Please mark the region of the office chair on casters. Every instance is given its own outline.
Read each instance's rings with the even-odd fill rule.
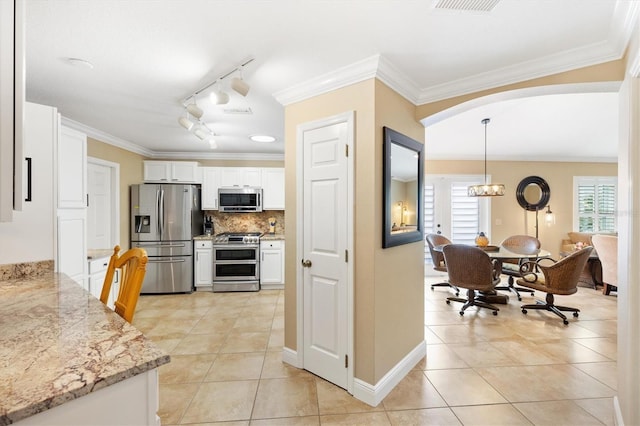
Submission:
[[[552,312],[563,319],[565,326],[569,323],[566,316],[561,312],[566,311],[573,312],[573,317],[578,317],[580,309],[565,306],[555,305],[554,295],[570,295],[577,292],[577,285],[581,271],[583,270],[593,248],[587,247],[572,253],[568,256],[549,266],[536,263],[542,272],[543,276],[536,272],[532,272],[517,280],[519,285],[545,292],[547,293],[545,302],[537,300],[535,304],[521,305],[522,314],[527,314],[528,309],[546,310]]]
[[[464,315],[464,311],[471,306],[476,306],[493,310],[493,315],[497,315],[499,308],[476,298],[476,291],[484,291],[488,292],[494,290],[495,284],[500,280],[499,276],[500,272],[495,260],[493,260],[481,249],[473,246],[458,244],[451,244],[443,247],[443,251],[449,274],[449,282],[459,288],[467,288],[467,299],[455,297],[448,297],[446,302],[448,305],[452,301],[464,302],[464,304],[459,312],[461,316]]]
[[[114,311],[128,322],[131,323],[139,296],[146,271],[146,266],[148,258],[145,250],[140,248],[133,248],[128,250],[119,257],[120,246],[116,244],[113,254],[110,259],[100,298],[102,303],[107,304],[116,269],[121,269],[120,280],[120,286],[117,298],[114,302]]]
[[[497,286],[495,290],[506,290],[516,294],[518,301],[522,301],[520,291],[530,292],[533,297],[534,291],[524,288],[514,286],[514,277],[520,278],[532,271],[534,264],[527,259],[504,259],[502,262],[502,273],[508,276],[508,286]],[[534,237],[526,235],[515,235],[507,238],[501,243],[501,246],[514,253],[526,255],[532,255],[531,259],[535,259],[540,250],[541,245],[539,240]]]
[[[431,233],[426,236],[426,241],[428,245],[433,263],[433,269],[440,272],[447,272],[447,269],[443,253],[438,251],[434,250],[434,246],[441,246],[453,243],[449,239],[439,234],[435,234]],[[434,290],[434,287],[451,287],[455,291],[455,295],[459,296],[459,289],[452,285],[448,280],[443,282],[437,283],[431,285],[431,289]]]

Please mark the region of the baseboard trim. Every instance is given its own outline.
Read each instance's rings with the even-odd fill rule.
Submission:
[[[298,368],[302,368],[303,367],[302,362],[303,361],[299,359],[297,351],[291,349],[286,347],[283,347],[282,355],[282,359],[285,363],[289,364],[294,367]]]
[[[374,386],[356,378],[354,379],[353,396],[358,399],[374,407],[378,405],[393,389],[415,366],[421,360],[425,357],[426,351],[426,341],[422,341],[388,372]]]
[[[620,406],[618,396],[614,396],[613,400],[614,410],[614,425],[619,426],[624,426],[624,419],[623,419]]]

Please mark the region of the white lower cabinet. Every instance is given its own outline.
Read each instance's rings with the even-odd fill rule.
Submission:
[[[284,288],[284,241],[280,240],[260,241],[260,283],[262,289],[280,289]]]
[[[213,254],[212,241],[208,240],[194,240],[194,247],[195,258],[194,265],[194,285],[197,291],[212,290],[213,270]]]
[[[88,291],[97,298],[100,298],[110,258],[106,257],[107,258],[101,258],[89,260],[88,265]],[[111,287],[111,291],[108,299],[107,306],[112,309],[114,309],[114,302],[117,298],[120,286],[119,275],[120,271],[116,269],[114,276],[114,280]]]

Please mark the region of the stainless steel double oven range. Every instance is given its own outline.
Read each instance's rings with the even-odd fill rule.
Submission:
[[[226,232],[215,236],[213,242],[213,292],[240,291],[258,291],[260,287],[260,275],[259,252],[260,232],[238,233]]]

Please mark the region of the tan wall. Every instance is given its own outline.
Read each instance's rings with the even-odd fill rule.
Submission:
[[[539,212],[539,238],[543,248],[551,251],[553,257],[557,259],[561,241],[573,228],[573,176],[617,176],[617,163],[531,162],[519,162],[489,161],[486,166],[493,182],[504,183],[506,187],[505,197],[495,197],[491,199],[491,229],[489,237],[492,244],[497,244],[510,235],[524,234],[535,235],[535,212],[526,212],[516,201],[516,188],[523,178],[533,175],[542,177],[550,185],[550,199],[549,204],[556,217],[556,224],[548,228],[544,223],[544,212]],[[432,161],[426,160],[425,174],[484,174],[484,161]]]
[[[88,156],[120,164],[120,246],[124,249],[129,249],[129,186],[133,184],[137,184],[142,182],[142,161],[144,157],[140,155],[88,137],[87,142],[87,152]]]
[[[373,190],[373,203],[367,202],[366,208],[371,209],[374,216],[374,225],[369,230],[373,235],[373,245],[368,248],[373,250],[373,269],[370,258],[361,257],[359,252],[357,258],[361,260],[360,268],[372,269],[374,274],[375,292],[375,326],[374,347],[375,367],[373,381],[366,382],[375,384],[412,350],[424,340],[424,241],[383,249],[382,242],[383,215],[382,211],[383,195],[383,125],[423,143],[425,134],[424,127],[414,119],[415,106],[377,79],[376,83],[375,114],[375,145],[378,149],[369,150],[375,153],[375,162],[363,164],[358,158],[357,165],[363,167],[375,167],[369,172],[375,175],[375,186]],[[362,205],[361,200],[357,200],[357,209]]]

